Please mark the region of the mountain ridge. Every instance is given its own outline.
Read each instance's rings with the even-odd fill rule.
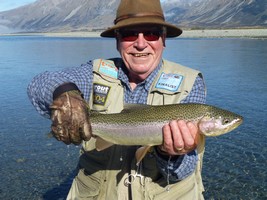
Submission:
[[[60,32],[83,31],[93,31],[102,30],[113,25],[113,21],[115,17],[117,8],[119,4],[120,0],[101,0],[97,1],[93,0],[37,0],[36,2],[14,9],[7,11],[0,12],[0,33],[7,32]],[[164,0],[162,5],[166,19],[169,22],[180,27],[190,29],[199,28],[203,29],[208,28],[241,28],[243,27],[250,28],[260,27],[267,28],[267,1],[259,0]]]

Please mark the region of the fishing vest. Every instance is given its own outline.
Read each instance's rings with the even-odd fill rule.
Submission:
[[[133,146],[126,146],[114,145],[109,148],[99,152],[95,150],[95,140],[93,137],[91,140],[83,143],[82,153],[80,157],[79,165],[80,169],[78,174],[75,179],[69,194],[69,200],[73,196],[89,199],[106,200],[104,199],[121,200],[126,200],[130,199],[137,200],[154,200],[195,199],[203,199],[202,193],[204,190],[201,177],[202,160],[204,151],[204,137],[199,141],[198,150],[198,164],[194,173],[180,182],[174,183],[169,183],[156,166],[155,149],[148,153],[142,161],[138,170],[136,166],[135,154],[137,147]],[[118,77],[118,69],[122,64],[122,59],[104,60],[100,59],[94,60],[93,69],[93,90],[89,101],[90,109],[103,113],[118,113],[123,109],[124,99],[124,89]],[[162,105],[178,103],[187,96],[190,92],[197,76],[201,76],[200,72],[163,59],[163,65],[157,76],[153,82],[150,89],[147,100],[147,104],[152,105]],[[133,180],[136,170],[145,177],[143,179],[137,177]]]

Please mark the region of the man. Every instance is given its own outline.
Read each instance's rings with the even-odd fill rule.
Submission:
[[[86,103],[90,104],[89,109],[108,114],[122,111],[124,103],[129,103],[159,105],[181,103],[205,103],[205,86],[200,72],[163,59],[162,58],[166,38],[179,36],[182,32],[178,27],[165,22],[162,9],[159,0],[122,0],[118,8],[114,26],[101,33],[101,37],[112,37],[117,39],[117,49],[122,57],[107,60],[99,59],[90,62],[80,67],[57,72],[46,72],[35,77],[28,88],[28,94],[34,106],[43,115],[51,118],[53,135],[58,139],[68,144],[72,143],[77,144],[82,143],[78,174],[74,180],[67,199],[170,199],[203,199],[202,193],[203,189],[201,178],[201,167],[204,148],[204,140],[198,136],[198,128],[193,123],[180,120],[172,120],[162,128],[164,141],[162,145],[156,147],[146,155],[137,168],[134,154],[138,147],[114,145],[102,151],[96,151],[95,146],[95,138],[90,138],[91,130]]]

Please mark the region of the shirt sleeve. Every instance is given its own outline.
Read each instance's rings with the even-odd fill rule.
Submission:
[[[182,103],[200,103],[204,104],[206,101],[206,89],[204,81],[200,76],[197,76],[196,80],[195,81],[191,91],[187,97],[180,102]]]
[[[193,150],[193,151],[185,155],[177,156],[177,159],[173,160],[174,159],[168,160],[164,159],[155,153],[157,160],[157,162],[158,166],[164,177],[168,177],[170,182],[176,182],[180,181],[184,179],[194,172],[195,169],[198,161],[197,150]],[[204,82],[204,80],[199,76],[197,76],[192,89],[188,96],[180,102],[183,103],[205,103],[206,99],[206,88]]]
[[[33,79],[28,86],[27,90],[28,96],[31,102],[37,111],[43,116],[49,118],[50,116],[50,111],[49,107],[53,100],[53,93],[57,87],[65,83],[75,83],[79,90],[83,93],[85,100],[89,100],[91,89],[92,91],[93,72],[92,74],[93,66],[91,61],[87,63],[80,66],[81,67],[68,68],[60,71],[48,72],[47,71],[36,76]]]
[[[157,163],[160,170],[164,177],[170,181],[170,183],[174,183],[180,181],[184,179],[194,172],[195,169],[197,164],[198,159],[197,154],[195,150],[194,150],[189,153],[185,155],[179,156],[177,156],[177,159],[173,160],[174,159],[167,160],[162,158],[156,154],[157,159]]]

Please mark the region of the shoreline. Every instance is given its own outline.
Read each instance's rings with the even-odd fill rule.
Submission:
[[[213,29],[208,30],[202,29],[204,30],[185,30],[181,36],[179,37],[186,38],[263,38],[267,39],[267,28],[265,29],[229,29],[211,30]]]
[[[216,29],[212,29],[192,30],[183,30],[183,34],[178,38],[258,38],[267,39],[267,28],[265,29],[219,29],[221,30]],[[100,32],[93,32],[87,31],[89,32],[58,32],[36,33],[18,33],[0,34],[0,36],[35,36],[54,37],[80,37],[89,38],[100,37]]]

